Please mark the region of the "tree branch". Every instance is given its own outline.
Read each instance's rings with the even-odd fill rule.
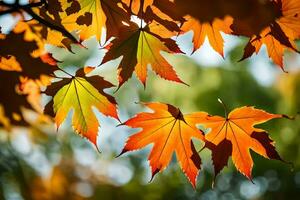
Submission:
[[[46,0],[42,0],[38,2],[31,3],[24,5],[19,4],[19,1],[16,0],[14,3],[7,3],[3,1],[0,2],[0,6],[3,6],[8,8],[9,9],[0,12],[0,16],[7,14],[10,14],[14,12],[18,12],[21,10],[22,10],[29,14],[32,18],[36,20],[40,23],[51,29],[55,30],[62,33],[65,37],[69,38],[72,42],[77,43],[78,43],[77,39],[69,32],[64,28],[51,23],[35,13],[31,8],[38,7],[45,5],[47,6],[47,4]]]
[[[42,24],[50,28],[51,29],[61,32],[62,34],[71,40],[73,41],[71,42],[78,43],[77,39],[69,32],[65,29],[64,28],[53,24],[44,19],[35,13],[33,12],[31,8],[25,8],[24,11],[26,11],[30,16],[31,14],[32,18],[36,20]]]
[[[38,7],[46,4],[46,1],[44,0],[39,1],[41,2],[36,2],[23,5],[18,3],[20,2],[16,1],[13,3],[7,3],[2,0],[0,3],[0,6],[9,7],[7,8],[19,10],[21,9],[28,8]]]

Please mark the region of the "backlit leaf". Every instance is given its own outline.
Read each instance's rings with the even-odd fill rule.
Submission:
[[[86,76],[84,69],[79,69],[74,77],[64,78],[61,81],[52,83],[45,92],[48,96],[53,96],[53,99],[47,105],[44,112],[55,117],[54,118],[58,128],[65,119],[70,111],[73,110],[72,124],[75,131],[86,138],[97,146],[98,129],[100,125],[93,110],[95,108],[104,115],[118,119],[116,102],[113,97],[103,92],[105,88],[113,87],[113,85],[99,76]]]
[[[160,25],[153,23],[143,28],[141,28],[134,23],[131,23],[130,26],[126,26],[121,33],[120,37],[114,40],[109,48],[108,52],[105,56],[103,62],[107,62],[113,59],[123,56],[122,60],[118,69],[119,79],[119,87],[123,85],[132,75],[134,71],[135,72],[140,81],[145,85],[146,84],[147,72],[148,65],[151,65],[151,69],[158,75],[164,79],[182,83],[182,82],[178,77],[176,73],[172,67],[161,54],[161,51],[178,53],[180,51],[176,44],[173,40],[163,38],[149,31],[152,29],[157,29],[154,27]]]
[[[275,118],[282,118],[284,115],[276,114],[271,114],[253,107],[242,107],[236,109],[229,113],[228,117],[224,118],[219,116],[212,116],[206,113],[202,113],[202,116],[193,119],[205,127],[211,129],[205,136],[206,142],[206,146],[212,150],[212,157],[216,175],[220,172],[227,163],[229,156],[232,156],[233,163],[240,172],[250,179],[252,179],[251,173],[253,166],[253,161],[250,153],[250,149],[259,154],[267,158],[281,160],[281,159],[274,147],[274,142],[269,138],[268,134],[265,130],[253,127],[258,124],[260,124]]]
[[[173,152],[176,156],[181,168],[193,186],[194,188],[196,185],[196,178],[200,168],[201,160],[196,150],[192,141],[192,138],[203,140],[203,133],[197,129],[194,122],[190,120],[189,115],[183,115],[179,109],[169,104],[155,103],[144,103],[147,107],[154,111],[153,113],[144,112],[138,114],[124,123],[124,125],[134,128],[142,128],[142,130],[135,134],[129,137],[123,150],[122,153],[129,151],[137,150],[145,147],[150,144],[154,144],[148,159],[149,160],[152,173],[152,178],[157,173],[165,169],[171,160]],[[197,112],[191,116],[193,116],[193,117],[197,116]]]

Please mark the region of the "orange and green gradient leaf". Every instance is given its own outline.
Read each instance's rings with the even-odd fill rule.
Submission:
[[[192,138],[203,140],[204,138],[202,132],[196,128],[196,124],[182,114],[180,110],[169,104],[157,103],[147,103],[143,104],[155,112],[150,113],[146,112],[138,114],[124,123],[124,125],[134,128],[142,128],[142,130],[135,134],[129,137],[123,150],[122,153],[140,149],[152,144],[154,145],[148,158],[152,173],[152,178],[157,173],[164,170],[170,163],[173,153],[175,153],[178,161],[182,170],[188,178],[192,185],[196,188],[196,179],[200,169],[201,161],[200,157],[195,149]],[[197,117],[197,114],[193,115]]]
[[[183,83],[177,75],[174,69],[169,63],[161,54],[162,51],[167,52],[172,52],[177,53],[181,51],[179,49],[174,40],[162,38],[155,34],[150,31],[151,25],[141,28],[134,23],[132,23],[128,26],[124,27],[124,31],[121,31],[121,36],[113,41],[110,47],[108,52],[105,56],[103,62],[107,62],[116,58],[123,57],[118,69],[119,79],[119,87],[123,85],[132,75],[134,71],[138,78],[144,85],[146,84],[148,65],[151,65],[152,70],[158,75],[163,78],[167,80]]]
[[[54,118],[57,126],[59,127],[66,118],[71,109],[73,111],[72,124],[75,131],[89,140],[97,146],[98,129],[100,125],[93,110],[94,107],[104,115],[118,119],[116,102],[113,97],[103,92],[103,89],[113,87],[113,85],[99,76],[85,76],[84,70],[80,69],[73,78],[63,78],[61,81],[52,83],[45,92],[48,96],[53,96],[53,100],[45,107],[45,113],[56,116]]]

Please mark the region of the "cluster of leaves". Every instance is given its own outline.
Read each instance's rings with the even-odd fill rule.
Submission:
[[[253,161],[250,154],[250,149],[267,158],[272,159],[282,160],[276,151],[273,142],[268,136],[267,132],[261,129],[255,128],[254,125],[262,123],[275,118],[281,118],[286,116],[275,114],[271,114],[253,107],[244,107],[238,108],[229,113],[225,118],[218,116],[212,116],[205,112],[199,112],[183,115],[179,109],[169,104],[155,103],[144,104],[155,112],[153,113],[141,113],[125,122],[124,124],[133,128],[143,128],[143,130],[132,136],[128,140],[122,152],[122,153],[142,148],[152,143],[154,144],[153,148],[149,156],[150,165],[152,170],[152,177],[157,173],[166,168],[170,161],[174,151],[183,171],[186,175],[193,186],[196,187],[196,179],[200,169],[201,161],[199,154],[196,150],[193,143],[192,138],[198,139],[204,142],[204,148],[209,148],[212,152],[212,156],[215,172],[215,176],[226,166],[229,158],[231,155],[235,166],[239,171],[251,180],[251,173],[253,165]],[[196,127],[200,124],[210,131],[206,134]]]
[[[119,120],[117,112],[117,104],[114,97],[102,91],[114,86],[99,76],[88,74],[97,67],[87,67],[80,69],[73,75],[61,69],[67,76],[58,78],[54,72],[59,69],[56,61],[45,49],[46,43],[71,50],[71,44],[83,46],[82,41],[94,36],[98,41],[105,35],[107,42],[105,46],[107,52],[102,62],[103,63],[122,57],[118,70],[119,89],[135,73],[142,84],[146,85],[148,65],[158,75],[167,80],[184,83],[178,76],[170,63],[162,56],[161,52],[182,53],[175,40],[178,35],[193,31],[193,39],[194,51],[201,47],[206,37],[214,50],[224,57],[222,32],[227,34],[248,37],[249,41],[245,48],[243,60],[258,52],[265,44],[270,58],[283,69],[283,54],[285,49],[298,52],[295,42],[300,36],[300,0],[227,0],[205,0],[201,1],[193,0],[77,0],[31,0],[26,4],[20,4],[18,0],[13,3],[0,2],[0,15],[10,14],[19,20],[9,34],[0,33],[0,85],[1,89],[0,110],[0,123],[8,129],[13,125],[26,125],[23,115],[23,109],[33,110],[42,115],[42,107],[40,103],[41,86],[48,86],[44,93],[54,98],[44,107],[44,113],[53,117],[58,128],[72,109],[73,111],[72,123],[74,130],[97,146],[98,129],[100,125],[93,110],[94,107],[103,114]],[[139,149],[154,142],[153,149],[149,157],[153,175],[166,167],[175,151],[181,167],[194,187],[201,163],[199,155],[190,139],[194,137],[204,142],[204,148],[211,149],[216,175],[226,164],[230,155],[237,169],[250,179],[253,162],[248,149],[253,150],[267,158],[282,160],[275,150],[273,142],[264,130],[254,128],[254,125],[283,116],[270,114],[252,107],[237,108],[224,118],[201,112],[183,116],[180,110],[168,104],[156,103],[146,103],[155,113],[142,113],[122,124],[136,128],[143,128],[142,131],[130,137],[125,146],[123,152]],[[197,128],[200,124],[211,130],[207,135]],[[132,20],[134,15],[140,20],[139,24]],[[22,45],[21,49],[15,45]]]

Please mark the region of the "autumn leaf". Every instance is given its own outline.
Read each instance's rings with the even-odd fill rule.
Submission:
[[[58,69],[54,62],[51,66],[40,58],[42,52],[40,44],[34,36],[29,32],[19,29],[19,22],[14,30],[0,39],[0,82],[1,94],[0,103],[1,111],[0,113],[1,123],[5,128],[10,129],[12,125],[17,125],[26,126],[28,124],[23,117],[23,109],[29,109],[37,112],[41,112],[40,97],[40,86],[46,86],[53,72]],[[16,46],[11,44],[22,44],[22,48],[16,48]]]
[[[76,132],[83,136],[93,143],[97,148],[97,140],[99,123],[93,109],[93,107],[100,111],[103,115],[112,117],[118,119],[116,102],[113,97],[103,92],[105,88],[113,87],[113,85],[99,76],[86,76],[86,73],[92,68],[87,68],[83,69],[79,69],[76,73],[76,75],[69,78],[62,78],[62,80],[54,83],[47,87],[45,94],[54,97],[45,107],[45,113],[53,116],[57,127],[59,127],[65,119],[70,111],[73,110],[72,124]]]
[[[72,31],[68,32],[62,23],[62,19],[59,13],[63,11],[59,0],[52,0],[51,3],[46,3],[41,6],[32,8],[28,11],[33,18],[29,22],[28,20],[24,20],[23,24],[20,25],[20,30],[24,29],[30,33],[30,32],[41,40],[43,44],[49,44],[70,49],[72,44],[78,44],[77,33],[76,31]],[[29,28],[26,27],[29,25]]]
[[[126,152],[140,149],[150,144],[154,144],[148,159],[150,163],[152,174],[152,178],[157,173],[164,170],[168,165],[175,151],[176,156],[181,168],[193,186],[194,188],[196,185],[196,178],[200,168],[201,160],[196,150],[192,141],[192,137],[203,141],[203,133],[197,129],[194,122],[191,122],[189,117],[193,117],[197,116],[197,113],[190,115],[183,115],[179,109],[169,104],[157,103],[146,103],[143,104],[155,112],[151,113],[144,112],[139,114],[122,124],[134,128],[142,128],[142,130],[135,134],[129,137],[121,154]]]
[[[22,71],[22,69],[15,56],[13,56],[8,55],[8,56],[4,57],[6,56],[0,57],[0,69],[7,71],[20,71],[18,72]]]
[[[103,32],[102,29],[105,28],[107,29],[107,38],[118,35],[119,29],[122,25],[122,21],[126,22],[130,20],[130,15],[128,14],[119,6],[120,0],[63,0],[59,0],[63,11],[59,13],[61,19],[61,23],[67,30],[72,31],[79,31],[80,38],[83,40],[87,39],[95,35],[99,41]]]
[[[184,0],[186,1],[178,0],[153,0],[153,4],[158,10],[166,15],[175,21],[182,23],[182,17],[186,16],[190,16],[198,21],[202,24],[206,23],[211,24],[217,19],[222,20],[229,16],[234,19],[233,22],[233,27],[237,27],[237,31],[243,31],[247,30],[247,33],[251,32],[251,36],[254,34],[258,34],[267,26],[273,21],[275,20],[278,15],[278,11],[274,5],[274,1],[246,0],[241,1],[239,0],[200,0]]]
[[[65,0],[60,0],[62,8],[65,12],[60,13],[62,19],[61,23],[67,30],[72,31],[76,30],[80,32],[80,36],[82,40],[87,39],[92,36],[96,36],[98,40],[101,38],[102,30],[105,27],[106,17],[102,9],[101,0],[75,0],[71,1]]]
[[[219,19],[215,19],[212,23],[212,24],[207,22],[205,23],[201,23],[196,19],[188,16],[186,21],[181,28],[183,32],[187,32],[191,30],[193,31],[193,41],[194,47],[193,52],[200,48],[204,42],[206,37],[207,37],[209,42],[213,49],[217,52],[223,57],[224,57],[223,47],[224,41],[221,32],[228,34],[232,33],[231,32],[230,26],[232,23],[232,18],[228,16],[223,20]]]
[[[249,57],[254,53],[258,54],[258,53],[263,45],[265,45],[269,56],[275,64],[276,64],[283,70],[284,70],[283,63],[284,50],[289,49],[273,36],[270,33],[270,29],[266,29],[261,35],[257,37],[255,36],[249,41],[244,50],[244,54],[242,59],[240,60],[243,60]],[[294,48],[290,48],[296,50],[295,44],[293,44]]]
[[[11,130],[12,126],[25,126],[29,125],[27,121],[24,118],[23,114],[26,108],[28,110],[34,111],[38,114],[42,114],[41,98],[40,93],[40,87],[46,85],[47,79],[45,76],[45,83],[43,79],[31,79],[24,77],[22,77],[20,71],[15,71],[3,69],[0,62],[0,115],[0,126],[6,128],[7,130]]]
[[[255,127],[255,125],[263,123],[275,118],[281,118],[285,116],[278,114],[271,114],[259,109],[253,107],[243,106],[245,107],[237,108],[230,112],[229,115],[224,118],[219,116],[212,116],[206,113],[202,113],[202,116],[196,117],[194,120],[210,130],[205,136],[206,142],[206,147],[212,150],[212,157],[216,176],[219,173],[227,163],[230,155],[231,156],[234,164],[238,170],[248,178],[252,180],[251,173],[253,166],[253,161],[250,153],[250,149],[263,156],[266,158],[273,159],[282,160],[275,149],[274,142],[269,137],[267,131]]]
[[[17,89],[19,84],[20,84],[19,73],[17,72],[8,71],[0,69],[0,87],[1,91],[0,96],[0,126],[2,126],[9,130],[10,130],[12,124],[13,125],[19,125],[24,126],[29,124],[24,120],[22,113],[22,109],[26,108],[29,109],[33,109],[33,108],[30,104],[27,99],[27,95],[21,94],[19,93]]]
[[[262,45],[265,44],[270,58],[283,69],[283,55],[285,48],[297,52],[296,46],[294,41],[299,38],[300,19],[299,21],[300,3],[296,0],[261,1],[255,0],[246,0],[242,1],[236,0],[230,0],[226,1],[218,0],[206,0],[202,1],[192,0],[184,1],[176,0],[172,1],[168,0],[154,0],[152,5],[147,6],[158,8],[152,18],[154,18],[155,14],[160,15],[163,13],[168,17],[161,17],[164,19],[170,18],[181,23],[179,20],[181,16],[185,16],[186,19],[182,27],[183,32],[193,30],[194,34],[193,40],[194,44],[194,51],[202,45],[207,35],[210,45],[223,57],[223,39],[220,32],[242,36],[246,36],[251,38],[245,49],[244,59],[259,51]],[[156,19],[160,17],[156,16]]]
[[[123,2],[123,6],[126,11],[133,15],[135,15],[141,17],[142,13],[145,13],[147,8],[153,4],[153,0],[120,0]]]
[[[183,22],[184,20],[183,16],[178,16],[175,21],[175,19],[170,17],[168,14],[164,13],[165,9],[165,7],[171,7],[173,3],[167,0],[168,1],[164,1],[144,0],[143,1],[137,0],[122,0],[122,7],[129,13],[133,15],[135,15],[139,18],[143,20],[148,24],[149,24],[154,21],[155,21],[166,28],[170,31],[176,31],[179,33],[180,30],[177,22]],[[164,32],[159,32],[162,33]]]
[[[14,33],[19,34],[23,34],[24,36],[24,41],[29,42],[35,42],[37,47],[34,51],[30,52],[33,57],[40,57],[47,56],[47,53],[45,47],[48,44],[64,48],[71,49],[71,44],[75,44],[68,38],[67,38],[61,33],[55,30],[52,30],[48,28],[44,25],[35,20],[31,19],[33,20],[25,21],[19,21],[15,26],[13,30]]]
[[[121,0],[103,0],[101,1],[102,5],[102,8],[106,16],[106,25],[105,23],[106,31],[106,38],[109,39],[113,37],[117,37],[120,35],[120,31],[124,25],[123,23],[129,23],[131,15],[124,10],[121,6]]]
[[[227,16],[222,19],[216,18],[211,21],[200,22],[199,20],[190,16],[183,17],[183,12],[181,12],[180,6],[178,7],[175,3],[180,4],[180,2],[172,2],[168,0],[154,1],[131,1],[125,1],[129,8],[130,7],[132,12],[140,17],[148,23],[150,23],[154,20],[160,23],[160,25],[164,27],[170,31],[176,31],[180,32],[179,26],[175,23],[183,23],[183,26],[181,28],[181,32],[184,33],[192,30],[194,33],[193,41],[194,43],[194,51],[198,49],[203,43],[207,35],[210,45],[224,58],[223,47],[223,39],[220,32],[229,33],[231,32],[230,27],[233,21],[231,17]],[[190,1],[190,3],[197,7],[202,7],[198,3]],[[164,34],[164,31],[160,31],[159,34]],[[144,3],[144,5],[140,4]]]
[[[172,9],[184,16],[187,15],[191,16],[196,19],[201,23],[208,23],[212,24],[213,21],[217,19],[225,19],[228,15],[234,19],[233,23],[233,27],[238,26],[238,29],[245,29],[253,34],[257,34],[273,21],[278,15],[277,9],[275,9],[273,1],[247,0],[239,1],[241,0],[204,0],[200,1],[196,0],[188,0],[184,1],[178,0],[173,0],[175,6],[176,7]],[[172,14],[174,11],[170,10],[168,13]],[[168,0],[155,0],[158,1],[170,1]]]
[[[140,81],[145,85],[147,76],[147,68],[150,63],[152,69],[156,74],[165,79],[181,83],[183,83],[178,77],[176,73],[172,67],[161,54],[162,51],[169,52],[177,53],[181,52],[176,43],[172,39],[168,39],[162,38],[149,30],[156,29],[157,24],[153,23],[142,28],[138,26],[134,23],[131,23],[130,26],[125,26],[121,33],[120,37],[113,40],[108,52],[103,59],[103,63],[124,56],[123,57],[118,69],[119,79],[119,88],[132,76],[133,72],[135,72]]]
[[[267,50],[268,55],[276,65],[278,65],[284,72],[284,67],[283,58],[285,50],[289,50],[293,51],[298,52],[295,42],[286,36],[285,37],[285,33],[280,30],[282,29],[278,29],[277,28],[278,32],[275,32],[270,29],[272,28],[267,28],[259,35],[261,36],[255,36],[251,39],[249,41],[246,46],[244,50],[244,54],[241,60],[251,57],[255,52],[257,55],[263,45],[265,45]],[[282,37],[278,38],[277,38],[273,35],[278,34],[282,35]]]
[[[30,52],[33,57],[38,57],[45,53],[45,48],[46,40],[43,38],[42,33],[42,27],[38,22],[34,20],[29,20],[31,21],[19,21],[15,26],[13,30],[14,33],[19,34],[23,34],[24,36],[24,41],[31,42],[35,42],[37,47],[34,51]]]
[[[41,45],[37,40],[36,36],[33,36],[30,32],[20,30],[19,23],[14,30],[3,39],[0,39],[0,56],[2,68],[1,69],[12,71],[19,71],[22,76],[34,79],[39,79],[43,75],[52,75],[54,71],[58,69],[56,65],[50,65],[39,58],[44,54],[44,50],[41,50]],[[22,48],[17,48],[12,44],[24,44]]]
[[[296,0],[281,0],[276,3],[281,7],[282,15],[263,30],[261,32],[259,35],[252,36],[244,50],[244,54],[242,60],[250,57],[253,53],[257,54],[263,45],[265,45],[269,56],[273,61],[276,64],[283,70],[283,61],[284,51],[287,49],[293,51],[298,52],[295,42],[296,39],[299,39],[300,35],[299,33],[300,27],[300,2]]]

